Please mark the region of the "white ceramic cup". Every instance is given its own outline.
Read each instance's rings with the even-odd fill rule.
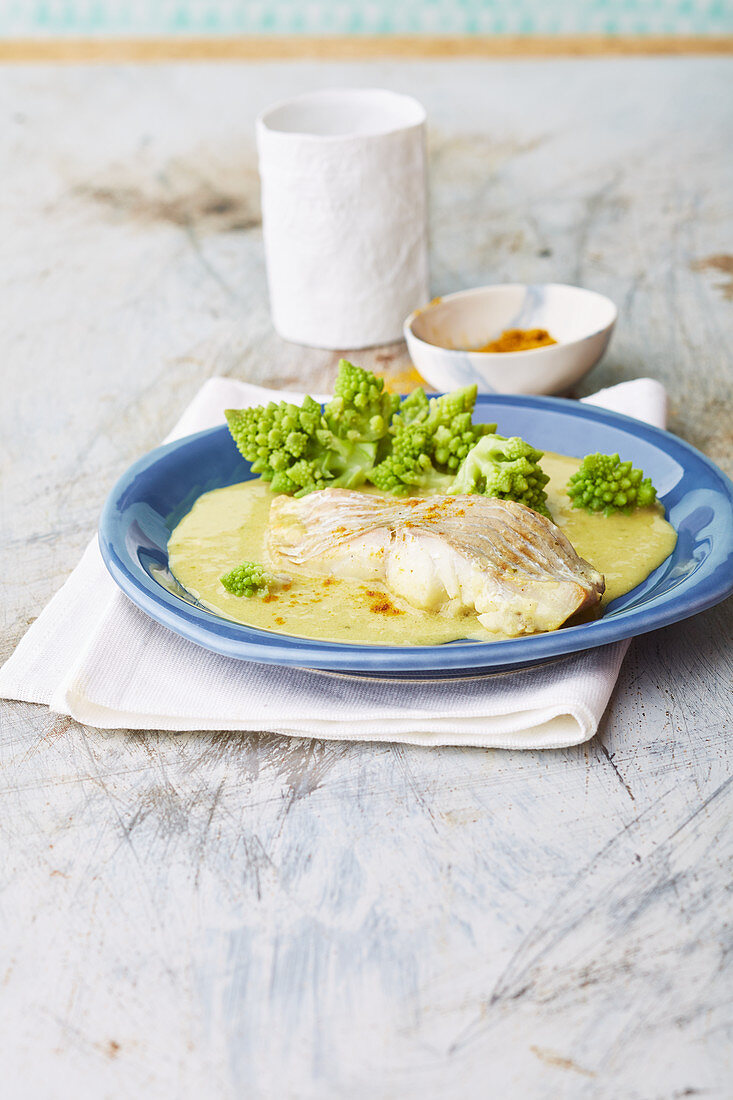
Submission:
[[[401,340],[403,319],[428,298],[427,204],[424,107],[411,97],[379,89],[328,89],[284,101],[265,110],[256,121],[262,193],[263,231],[272,318],[277,332],[288,341],[330,349],[355,348]]]

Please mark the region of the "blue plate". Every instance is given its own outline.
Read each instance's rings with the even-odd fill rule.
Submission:
[[[206,648],[231,657],[253,661],[373,674],[454,674],[471,670],[494,671],[521,667],[647,632],[690,616],[721,601],[733,591],[733,485],[707,458],[674,436],[621,414],[557,398],[479,395],[475,416],[476,421],[497,421],[502,434],[523,436],[539,448],[579,456],[595,451],[620,454],[652,478],[679,538],[674,552],[639,587],[610,603],[601,620],[548,633],[497,642],[456,641],[435,646],[403,647],[330,643],[277,634],[227,620],[202,606],[180,586],[168,569],[167,544],[170,532],[202,493],[252,477],[248,463],[241,458],[224,425],[155,449],[132,466],[118,482],[104,506],[99,529],[100,546],[107,568],[123,592],[148,615],[178,634]]]

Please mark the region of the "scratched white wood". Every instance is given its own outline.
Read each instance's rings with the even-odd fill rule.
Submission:
[[[28,704],[0,707],[2,1098],[99,1097],[624,1097],[731,1096],[731,717],[730,604],[635,642],[598,738],[575,750],[527,754],[330,744],[262,735],[99,732]],[[414,93],[426,103],[431,121],[434,292],[494,279],[577,281],[610,294],[623,310],[611,352],[581,390],[650,372],[670,388],[673,428],[730,468],[730,372],[731,266],[730,59],[675,59],[578,62],[33,68],[0,71],[0,265],[3,657],[75,564],[113,479],[163,436],[206,376],[224,372],[253,381],[325,389],[338,356],[284,345],[270,331],[264,290],[252,124],[256,111],[274,99],[323,84],[380,84]],[[361,354],[360,361],[398,375],[408,363],[400,345]]]

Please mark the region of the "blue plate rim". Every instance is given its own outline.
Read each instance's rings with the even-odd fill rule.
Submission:
[[[368,672],[418,672],[521,667],[628,639],[678,622],[717,604],[733,592],[733,570],[726,572],[723,564],[691,581],[691,591],[658,597],[655,605],[626,609],[616,616],[552,632],[498,642],[456,641],[434,646],[383,646],[319,641],[261,630],[223,618],[203,608],[193,606],[170,593],[120,549],[116,536],[120,514],[118,503],[136,478],[178,449],[204,437],[228,431],[223,424],[156,447],[131,465],[115,484],[104,505],[99,524],[99,544],[104,563],[119,588],[146,614],[177,634],[209,650],[240,660],[341,671]],[[540,396],[479,394],[477,404],[501,405],[555,411],[621,428],[661,449],[669,457],[679,461],[682,454],[701,464],[725,492],[733,510],[733,483],[709,458],[685,441],[660,428],[615,411],[565,398]]]

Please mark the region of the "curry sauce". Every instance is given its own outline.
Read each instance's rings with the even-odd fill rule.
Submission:
[[[227,618],[278,633],[329,641],[390,645],[432,645],[462,638],[499,641],[503,636],[487,632],[472,613],[431,612],[418,610],[375,584],[293,574],[289,586],[262,597],[244,598],[226,592],[219,578],[245,559],[266,562],[265,541],[272,493],[265,481],[252,480],[203,494],[171,534],[168,547],[170,568],[181,584],[204,605]],[[547,488],[549,510],[578,553],[606,576],[604,604],[636,587],[673,551],[677,534],[665,519],[660,504],[627,515],[618,512],[608,517],[573,509],[564,489],[570,475],[578,468],[581,460],[546,452],[541,465],[550,478]]]

